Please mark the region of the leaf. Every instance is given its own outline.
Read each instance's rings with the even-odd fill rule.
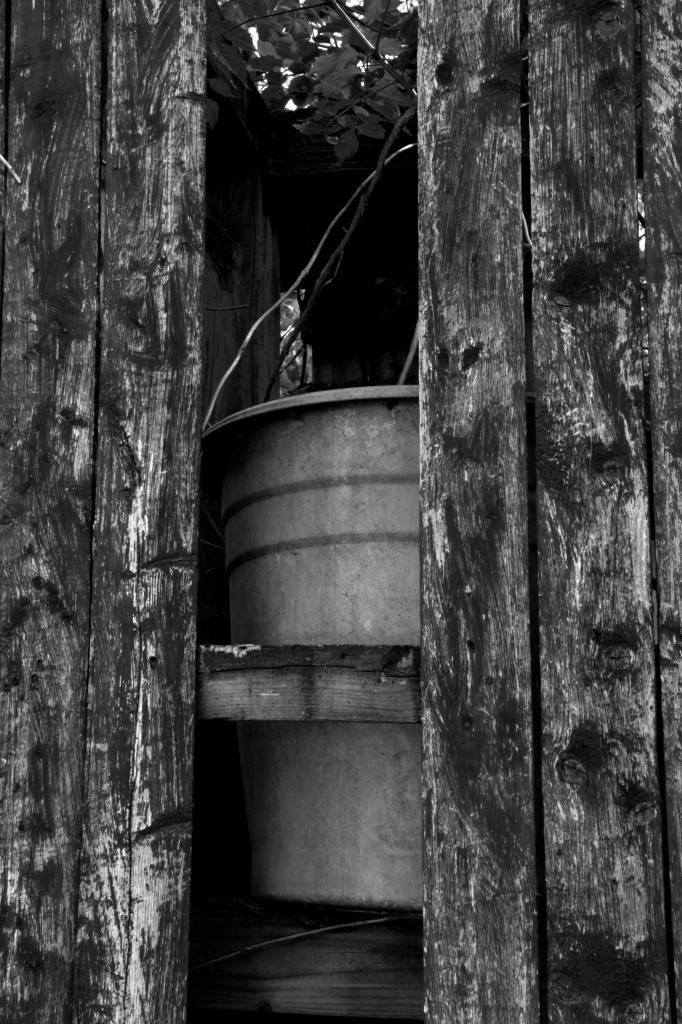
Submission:
[[[312,120],[307,120],[307,121],[295,123],[293,127],[302,134],[311,136],[315,135],[319,136],[324,134],[324,127],[320,122]]]
[[[319,56],[314,62],[311,71],[321,79],[325,78],[331,80],[336,78],[347,81],[350,76],[358,73],[357,64],[359,55],[353,48],[344,46],[339,50]]]
[[[207,83],[213,92],[228,98],[234,98],[235,90],[230,88],[226,82],[219,78],[210,78]]]
[[[259,36],[258,45],[258,51],[261,56],[278,58],[279,56],[278,51],[275,45]]]
[[[363,121],[357,125],[358,134],[378,139],[384,138],[386,134],[386,130],[378,118],[374,118],[370,121]]]
[[[307,18],[300,16],[293,16],[288,25],[288,30],[293,37],[298,42],[307,42],[310,38],[312,34],[312,27],[310,22]]]
[[[398,39],[385,36],[381,38],[379,45],[379,52],[384,56],[397,56],[403,48],[402,42]]]
[[[249,60],[249,68],[259,71],[269,71],[282,68],[282,62],[279,57],[272,55],[256,55]]]
[[[288,84],[288,92],[290,97],[297,106],[303,106],[308,102],[312,91],[313,84],[313,79],[307,75],[300,74],[292,77]]]
[[[225,45],[220,47],[219,52],[215,58],[209,55],[209,63],[212,69],[218,70],[226,66],[233,75],[245,85],[249,86],[249,77],[245,58],[237,47],[230,45]]]
[[[252,52],[254,49],[254,43],[250,34],[243,25],[224,33],[221,42],[228,43],[246,52]]]
[[[274,42],[274,44],[278,52],[283,59],[295,59],[298,55],[298,41],[290,32],[285,31],[279,33]]]
[[[284,105],[286,101],[286,94],[280,84],[268,84],[264,90],[260,94],[263,101],[268,109],[276,109]]]
[[[388,121],[393,122],[397,121],[400,115],[400,109],[397,105],[390,101],[385,101],[379,96],[373,96],[370,95],[365,97],[364,102]]]
[[[359,145],[355,129],[352,128],[341,133],[337,141],[334,145],[334,149],[337,160],[339,166],[347,159],[351,157],[358,151]]]
[[[353,85],[359,77],[360,73],[357,66],[358,54],[350,48],[346,47],[336,52],[324,54],[316,59],[311,68],[311,73],[317,76],[319,84],[315,91],[320,97],[335,99],[346,97],[348,100]]]
[[[240,5],[243,11],[250,10],[250,15],[245,13],[244,17],[254,16],[257,18],[262,18],[271,13],[271,4],[270,0],[244,0],[240,0]]]
[[[401,107],[406,108],[414,105],[415,98],[396,82],[382,88],[381,92],[377,98],[381,100],[381,102],[394,103]]]
[[[299,41],[298,46],[298,56],[299,60],[307,64],[312,60],[319,55],[319,48],[316,43],[309,41],[307,42]]]
[[[380,20],[386,7],[386,0],[365,0],[364,7],[364,19],[366,24],[370,25],[374,22]]]

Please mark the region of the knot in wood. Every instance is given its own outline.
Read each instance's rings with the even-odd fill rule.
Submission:
[[[597,647],[597,657],[607,676],[620,676],[634,671],[638,666],[639,643],[635,631],[626,626],[610,629],[594,629],[591,637],[592,641]]]
[[[454,73],[451,61],[449,58],[444,55],[436,67],[435,72],[435,77],[438,84],[444,87],[450,86],[454,78]]]
[[[594,4],[594,21],[595,31],[602,39],[613,39],[621,30],[621,13],[619,4],[610,0],[606,0],[606,2]]]
[[[558,757],[556,763],[557,774],[562,783],[577,791],[588,787],[591,779],[595,779],[605,766],[607,758],[607,740],[594,722],[586,721],[576,726],[572,731],[568,744]]]
[[[657,818],[659,807],[659,795],[655,788],[634,780],[628,780],[628,782],[620,785],[617,801],[622,810],[635,827],[644,827]]]

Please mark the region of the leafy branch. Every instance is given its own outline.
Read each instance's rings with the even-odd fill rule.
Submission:
[[[297,109],[301,115],[295,127],[304,134],[320,135],[334,150],[339,165],[357,151],[361,136],[383,139],[406,110],[414,108],[416,100],[417,0],[300,0],[298,7],[289,0],[230,0],[220,6],[226,27],[218,35],[239,49],[266,105],[272,110]]]

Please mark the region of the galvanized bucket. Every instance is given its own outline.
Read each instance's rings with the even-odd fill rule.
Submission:
[[[225,468],[222,505],[226,539],[233,644],[419,644],[418,403],[416,386],[362,388],[314,394],[277,401],[234,415],[212,430],[214,455],[219,445]],[[245,723],[240,726],[240,743],[252,852],[253,895],[291,900],[379,907],[415,907],[421,904],[420,728],[417,724],[307,723]]]

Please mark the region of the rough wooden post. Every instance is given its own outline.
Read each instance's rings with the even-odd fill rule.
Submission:
[[[90,539],[94,408],[100,113],[100,5],[64,0],[36,0],[12,6],[8,107],[0,119],[8,132],[2,150],[22,180],[2,171],[5,238],[2,295],[2,335],[0,397],[0,663],[0,1021],[39,1024],[61,1019],[70,1002],[76,914],[90,590]],[[0,63],[5,58],[5,5],[0,4]]]
[[[195,659],[196,528],[204,206],[204,0],[142,4],[113,0],[108,5],[108,40],[102,297],[90,673],[88,700],[87,783],[76,977],[76,1016],[79,1021],[123,1024],[184,1022],[188,927]]]
[[[422,659],[424,735],[426,1008],[429,1024],[532,1023],[538,1016],[535,855],[528,580],[524,319],[523,315],[520,96],[521,59],[518,3],[504,0],[491,7],[482,0],[430,0],[421,8],[422,38],[420,75],[422,355],[421,359],[423,584]]]
[[[670,0],[642,6],[644,189],[644,208],[646,223],[646,257],[647,305],[651,376],[651,417],[657,574],[659,661],[662,706],[672,924],[678,1009],[682,984],[682,739],[680,729],[682,717],[682,321],[680,314],[680,290],[682,286],[682,208],[680,204],[680,183],[682,179],[682,125],[678,116],[682,100],[682,11]]]
[[[530,11],[531,164],[533,240],[533,329],[537,398],[538,530],[543,721],[543,779],[545,816],[550,1022],[667,1021],[669,1009],[664,927],[660,800],[655,741],[654,644],[651,609],[648,499],[639,308],[635,93],[635,12],[631,3],[606,4],[531,3]]]

